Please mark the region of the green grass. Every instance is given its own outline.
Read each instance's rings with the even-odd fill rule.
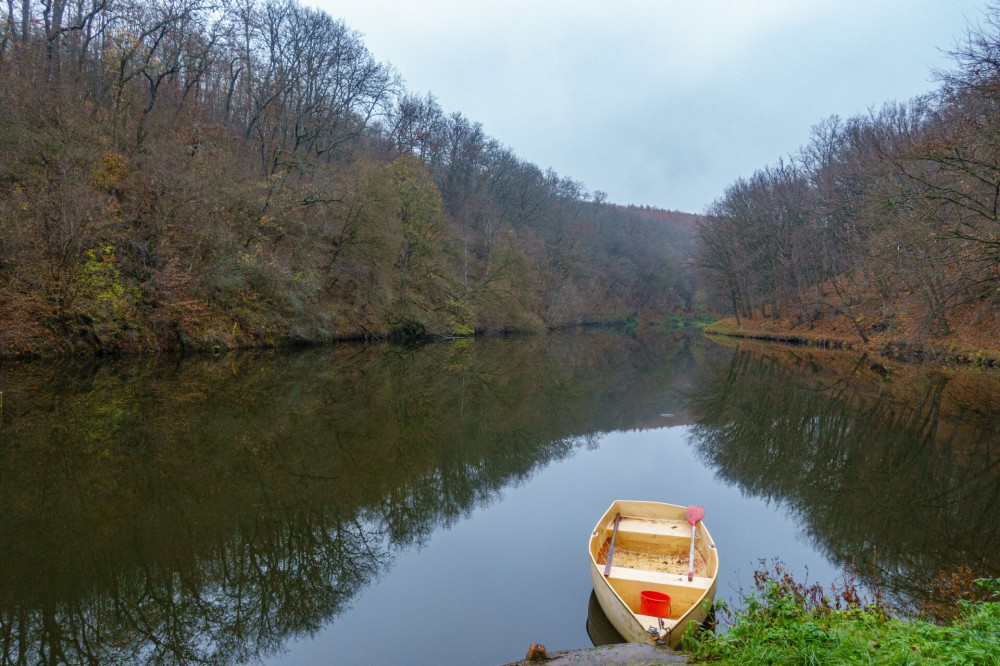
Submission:
[[[1000,579],[976,581],[992,601],[958,601],[958,618],[945,625],[919,620],[903,620],[889,617],[886,607],[879,601],[862,603],[851,582],[845,581],[845,589],[832,597],[824,596],[818,586],[808,587],[797,584],[787,575],[772,576],[755,574],[759,590],[744,599],[744,608],[735,613],[734,622],[727,632],[693,634],[685,637],[683,646],[695,663],[711,662],[725,664],[934,664],[1000,665],[1000,600]]]
[[[689,316],[670,314],[665,317],[661,323],[665,330],[670,331],[697,330],[704,329],[717,320],[713,317],[701,315]]]
[[[704,331],[709,334],[726,335],[730,335],[735,332],[736,328],[732,319],[718,319],[706,325]]]

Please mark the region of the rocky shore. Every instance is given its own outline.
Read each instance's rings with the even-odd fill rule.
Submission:
[[[605,645],[592,648],[554,652],[546,655],[543,648],[541,653],[534,649],[535,645],[528,651],[528,656],[534,654],[535,658],[512,662],[503,666],[537,666],[542,663],[551,666],[660,666],[664,664],[688,663],[687,657],[667,648],[638,643],[624,643],[620,644]]]

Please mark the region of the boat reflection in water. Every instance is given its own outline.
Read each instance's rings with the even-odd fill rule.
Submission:
[[[598,601],[595,593],[592,590],[589,599],[586,627],[589,638],[595,647],[623,643],[627,642],[618,632],[607,618]]]

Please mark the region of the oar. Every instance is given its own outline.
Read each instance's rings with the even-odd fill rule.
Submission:
[[[686,516],[687,520],[692,527],[692,534],[689,561],[689,571],[688,576],[689,582],[693,581],[694,571],[695,540],[696,534],[696,524],[701,521],[705,513],[704,507],[700,506],[687,506],[686,511]]]
[[[620,513],[616,513],[612,538],[610,544],[604,572],[604,576],[608,577],[610,574],[615,543],[620,517]]]

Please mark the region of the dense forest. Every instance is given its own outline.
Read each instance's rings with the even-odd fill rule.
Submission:
[[[982,24],[972,25],[953,51],[954,70],[936,74],[940,86],[932,94],[904,103],[892,103],[846,120],[834,116],[814,126],[810,142],[796,155],[735,182],[711,205],[699,231],[699,261],[726,300],[738,326],[779,331],[815,331],[868,344],[870,340],[959,344],[975,349],[996,348],[995,332],[1000,326],[1000,4],[994,3]]]
[[[460,113],[446,113],[431,95],[408,92],[395,68],[379,61],[344,22],[290,0],[74,0],[6,0],[0,10],[0,351],[4,355],[221,348],[366,337],[445,335],[541,329],[693,310],[698,299],[692,267],[694,215],[611,204],[579,183],[527,162]]]

